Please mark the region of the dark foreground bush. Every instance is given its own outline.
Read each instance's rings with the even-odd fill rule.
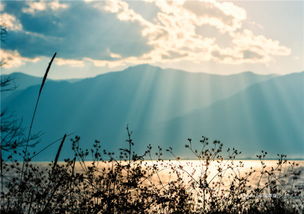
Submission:
[[[297,164],[288,162],[285,155],[278,156],[277,163],[267,167],[264,160],[267,153],[263,152],[257,156],[260,162],[259,172],[256,167],[248,169],[243,162],[236,160],[240,153],[234,149],[223,150],[223,144],[217,141],[210,143],[204,137],[200,140],[201,148],[195,149],[190,138],[185,147],[191,150],[198,160],[197,162],[185,162],[174,156],[172,148],[166,150],[176,158],[166,161],[162,160],[162,149],[158,146],[158,151],[152,155],[151,145],[143,155],[133,153],[133,143],[130,131],[128,130],[127,148],[120,149],[118,154],[102,150],[100,141],[95,141],[92,150],[84,150],[79,147],[79,136],[72,139],[73,158],[58,163],[58,159],[64,138],[53,162],[47,165],[33,163],[29,157],[23,162],[19,162],[14,158],[18,153],[12,149],[7,161],[2,160],[2,166],[1,214],[8,213],[32,213],[36,214],[49,213],[185,213],[303,213],[303,187],[297,185],[301,171]]]

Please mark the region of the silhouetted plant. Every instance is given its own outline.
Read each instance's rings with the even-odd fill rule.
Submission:
[[[14,156],[16,159],[16,155],[21,157],[23,153],[22,150],[26,145],[32,147],[36,145],[39,134],[31,135],[26,139],[24,134],[25,130],[21,120],[17,118],[10,112],[4,109],[1,109],[0,116],[0,169],[1,185],[0,189],[3,191],[4,185],[3,181],[4,177],[3,172],[3,163],[4,159]],[[12,91],[16,89],[16,87],[14,83],[14,79],[9,77],[5,77],[1,75],[0,88],[1,97],[5,93]],[[5,63],[1,61],[0,66],[1,68]]]
[[[131,131],[127,128],[126,148],[121,148],[118,154],[102,150],[102,143],[96,140],[91,150],[79,147],[80,137],[71,138],[72,148],[74,153],[73,157],[60,163],[58,159],[60,152],[60,147],[54,161],[47,166],[30,162],[26,162],[28,170],[24,174],[24,179],[20,179],[19,175],[21,168],[19,162],[10,157],[4,164],[5,187],[1,195],[2,212],[27,213],[275,213],[279,210],[285,213],[300,213],[303,209],[302,204],[303,190],[294,188],[293,184],[282,185],[285,176],[299,176],[298,166],[294,163],[288,162],[285,155],[280,156],[275,166],[268,167],[265,162],[266,151],[259,156],[262,171],[258,172],[253,168],[244,172],[239,171],[244,167],[244,162],[235,160],[240,153],[234,149],[227,149],[224,158],[223,145],[217,141],[209,143],[207,138],[201,138],[201,149],[195,149],[190,138],[185,147],[189,149],[198,157],[200,167],[187,167],[188,162],[184,163],[176,156],[176,160],[168,161],[162,160],[162,148],[158,147],[156,154],[152,156],[152,148],[150,145],[142,156],[132,152],[134,144]],[[171,179],[166,179],[160,174],[163,169],[169,170],[167,174],[171,174]],[[174,155],[172,149],[166,150]],[[254,177],[259,178],[251,182]]]
[[[21,178],[23,175],[23,171],[25,170],[26,172],[27,168],[26,166],[25,168],[25,163],[31,160],[30,158],[30,154],[28,152],[28,148],[29,144],[32,134],[32,130],[36,114],[42,91],[44,87],[49,72],[52,64],[55,58],[57,53],[55,52],[48,65],[43,78],[40,87],[36,101],[33,113],[29,127],[28,134],[24,151],[24,155],[21,173]]]

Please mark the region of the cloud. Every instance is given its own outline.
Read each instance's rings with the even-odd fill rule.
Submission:
[[[232,3],[226,2],[220,2],[212,0],[198,1],[167,1],[159,0],[153,1],[145,0],[156,5],[160,9],[153,21],[146,20],[141,15],[130,8],[127,2],[119,0],[114,1],[94,2],[93,6],[100,9],[105,12],[114,13],[119,20],[127,22],[136,22],[142,26],[141,34],[147,39],[147,43],[154,48],[133,61],[150,61],[150,63],[182,60],[186,60],[201,63],[205,61],[212,60],[221,63],[233,64],[252,63],[265,63],[271,61],[275,55],[290,55],[290,49],[281,45],[278,41],[267,38],[262,35],[257,35],[243,27],[243,23],[247,18],[246,10]],[[228,46],[222,46],[216,37],[207,37],[199,33],[197,30],[203,26],[211,26],[217,28],[217,34],[222,35],[227,35],[226,38],[232,38]]]
[[[60,66],[67,65],[73,67],[84,67],[85,64],[83,60],[74,60],[70,59],[56,58],[55,63]]]
[[[128,3],[123,1],[117,0],[114,0],[110,1],[98,1],[90,3],[94,6],[92,7],[94,7],[102,11],[113,13],[117,14],[117,18],[121,21],[127,21],[136,22],[144,26],[149,25],[149,22],[145,20],[142,16],[134,11],[135,10],[130,9]]]
[[[262,56],[257,53],[250,50],[244,50],[243,53],[243,58],[246,59],[259,59],[263,57],[264,56]]]
[[[108,55],[112,58],[116,58],[117,59],[122,58],[122,56],[118,54],[114,53],[111,53]]]
[[[3,3],[1,1],[0,4],[0,12],[2,12],[3,11],[5,7]]]
[[[56,11],[59,10],[66,9],[68,8],[68,4],[64,4],[59,2],[58,0],[46,1],[48,0],[44,0],[40,1],[27,1],[27,7],[23,8],[22,12],[26,13],[35,14],[36,12],[40,12],[48,10]]]
[[[288,55],[291,53],[290,49],[286,47],[280,45],[280,42],[277,40],[269,39],[262,35],[256,35],[251,31],[246,29],[242,31],[234,33],[233,41],[236,46],[237,44],[241,47],[250,48],[258,51],[262,54],[263,52],[270,56],[271,55],[277,55],[281,56]]]
[[[18,17],[23,27],[23,31],[19,32],[10,32],[6,43],[2,47],[9,50],[17,50],[22,56],[29,57],[38,57],[43,56],[48,57],[56,50],[62,58],[79,60],[86,57],[95,60],[107,60],[112,61],[114,56],[110,53],[116,53],[114,58],[118,58],[118,54],[122,57],[139,56],[146,52],[151,48],[147,43],[146,39],[140,34],[140,26],[134,23],[122,22],[115,17],[115,15],[107,13],[102,13],[97,9],[81,1],[74,1],[67,3],[69,6],[67,9],[54,12],[50,10],[35,14],[20,12],[28,6],[23,2],[5,2],[6,9],[12,14]]]
[[[14,16],[7,13],[4,13],[0,14],[0,26],[2,26],[6,28],[8,30],[18,31],[22,30],[22,26],[18,19]]]
[[[226,2],[220,3],[216,1],[186,1],[183,6],[183,7],[191,12],[196,15],[196,23],[199,25],[208,24],[216,27],[223,32],[236,30],[242,26],[242,21],[246,19],[246,11],[243,9],[234,5],[235,4]]]
[[[291,52],[290,48],[283,45],[278,41],[255,33],[248,29],[244,23],[249,21],[246,10],[231,2],[225,2],[210,0],[187,1],[183,0],[144,0],[145,8],[151,7],[154,11],[149,16],[142,13],[134,1],[111,0],[97,1],[86,0],[82,1],[51,1],[5,2],[4,9],[7,15],[15,18],[7,18],[7,22],[12,24],[10,35],[7,42],[2,46],[5,50],[18,52],[25,59],[49,56],[56,51],[60,54],[57,65],[66,65],[80,67],[89,62],[98,67],[111,67],[143,63],[169,63],[181,61],[190,61],[198,64],[208,61],[225,64],[260,63],[264,64],[274,60],[275,56],[288,56]],[[213,28],[212,33],[204,32],[209,28]]]
[[[11,68],[18,67],[22,65],[26,62],[36,62],[40,60],[40,58],[29,58],[23,57],[17,52],[19,51],[9,51],[1,49],[0,48],[0,53],[1,59],[0,57],[1,64],[3,68]]]

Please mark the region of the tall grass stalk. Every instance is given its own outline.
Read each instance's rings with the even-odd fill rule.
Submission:
[[[47,78],[49,72],[54,59],[55,59],[57,53],[55,52],[52,58],[49,63],[43,78],[42,81],[38,94],[38,97],[37,97],[35,106],[31,120],[31,121],[28,134],[26,143],[24,153],[24,158],[22,166],[21,175],[21,177],[23,176],[22,173],[23,174],[25,163],[29,161],[27,155],[28,146],[31,136],[32,129],[33,125],[37,110],[41,94]]]
[[[60,141],[62,141],[63,138],[61,137],[53,141],[47,145],[39,151],[36,153],[32,155],[30,159],[32,160],[32,159],[40,154],[44,151],[46,150],[53,145]],[[66,134],[66,137],[72,136],[74,134],[73,132],[69,134]]]
[[[63,145],[67,136],[67,134],[65,134],[62,139],[61,143],[60,144],[54,160],[53,170],[54,170],[58,162],[58,161],[62,148]]]

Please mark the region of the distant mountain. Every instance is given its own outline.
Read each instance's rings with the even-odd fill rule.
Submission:
[[[151,142],[156,145],[166,143],[170,136],[163,140],[158,136],[149,134],[145,137],[138,137],[143,133],[151,133],[146,130],[153,130],[160,124],[173,124],[172,128],[164,127],[163,131],[167,130],[172,134],[184,138],[183,131],[176,133],[174,120],[178,124],[179,119],[172,119],[193,113],[228,98],[255,84],[261,83],[278,77],[271,75],[259,75],[248,72],[228,76],[199,73],[193,73],[177,70],[160,68],[148,65],[140,65],[118,72],[111,72],[95,77],[74,82],[62,81],[47,81],[40,102],[34,127],[34,131],[41,131],[45,133],[42,139],[43,145],[61,136],[65,133],[74,132],[83,138],[83,144],[89,145],[95,139],[103,139],[105,147],[114,150],[125,143],[125,127],[128,123],[133,130],[141,145]],[[6,108],[23,118],[24,124],[28,124],[32,113],[39,85],[29,85],[23,89],[17,91],[2,101],[1,109]],[[53,154],[49,153],[42,158],[53,157]],[[201,130],[201,134],[210,134],[205,130]],[[188,126],[189,129],[197,130],[197,127]],[[68,155],[68,149],[64,148],[65,154]],[[148,140],[149,136],[157,138]],[[242,109],[236,107],[235,111]],[[231,127],[231,123],[225,123]],[[248,100],[248,105],[252,104]],[[209,135],[217,134],[213,132]],[[218,135],[219,139],[223,135]]]
[[[291,157],[299,157],[304,158],[304,79],[304,72],[274,78],[251,86],[226,99],[214,103],[209,107],[196,110],[192,112],[159,125],[155,126],[156,128],[147,132],[140,132],[139,140],[147,143],[158,142],[166,147],[172,146],[181,153],[185,155],[184,150],[185,139],[192,137],[198,142],[202,135],[216,139],[222,140],[226,145],[235,147],[245,152],[245,156],[251,156],[259,151],[264,150],[274,153],[280,153],[287,154]]]
[[[6,75],[2,75],[1,78],[8,78],[12,80],[12,85],[13,83],[14,87],[15,85],[17,90],[22,90],[30,86],[36,85],[41,83],[41,79],[42,78],[33,76],[18,72],[17,72]],[[50,81],[52,81],[51,79]]]
[[[10,74],[5,75],[1,75],[1,79],[7,79],[11,80],[11,85],[14,90],[9,92],[1,93],[1,99],[5,99],[13,93],[17,92],[15,91],[23,90],[29,87],[42,84],[41,83],[42,79],[41,77],[34,76],[19,72],[15,72]],[[48,79],[48,82],[60,82],[64,81],[71,82],[71,83],[79,81],[79,79],[75,79],[59,80]]]
[[[43,78],[34,76],[19,72],[15,72],[10,74],[5,75],[1,75],[1,78],[8,78],[12,80],[12,84],[15,85],[17,90],[22,90],[28,87],[36,85],[41,84],[42,79]],[[76,82],[80,79],[76,79],[58,80],[48,79],[48,81],[65,81],[72,82]]]

